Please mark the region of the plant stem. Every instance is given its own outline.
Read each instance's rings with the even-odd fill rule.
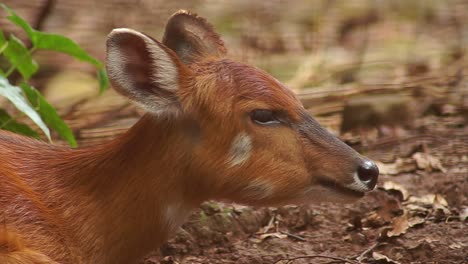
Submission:
[[[7,79],[16,68],[16,67],[15,65],[11,65],[11,67],[9,68],[5,74],[5,76]]]
[[[7,79],[16,68],[16,65],[11,65],[11,66],[5,74],[5,76]],[[31,54],[32,54],[36,49],[37,48],[33,47],[28,51],[30,55]],[[2,50],[3,49],[0,49],[0,54]]]
[[[1,47],[0,48],[0,54],[4,52],[3,51],[8,47],[8,42],[7,42]]]
[[[19,118],[23,117],[24,115],[24,113],[20,112],[20,114],[16,117],[11,117],[10,115],[10,118],[2,123],[0,126],[0,129],[2,129],[11,122],[17,120]]]
[[[0,129],[2,129],[9,123],[15,119],[12,117],[9,118],[9,119],[5,121],[0,125]]]

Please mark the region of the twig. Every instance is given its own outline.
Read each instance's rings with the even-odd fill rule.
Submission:
[[[289,258],[282,258],[278,260],[273,263],[274,264],[278,263],[282,261],[287,261],[286,264],[289,264],[299,259],[316,258],[324,258],[339,261],[346,263],[357,264],[359,264],[359,262],[352,260],[344,258],[338,257],[329,256],[325,255],[302,255],[304,256],[300,256]]]
[[[381,244],[378,242],[377,242],[364,251],[359,255],[358,256],[353,258],[354,259],[355,259],[360,262],[362,261],[365,255],[366,255],[373,250],[378,246]]]
[[[40,9],[33,27],[38,30],[42,30],[43,29],[43,25],[45,21],[49,16],[51,12],[55,5],[56,0],[47,0],[45,3]]]
[[[268,226],[263,227],[263,229],[261,233],[266,234],[264,233],[268,233],[269,230],[273,227],[276,217],[276,212],[270,219],[267,225]]]
[[[303,237],[298,235],[292,234],[288,232],[282,231],[279,232],[286,235],[287,235],[287,236],[303,242],[308,241]]]

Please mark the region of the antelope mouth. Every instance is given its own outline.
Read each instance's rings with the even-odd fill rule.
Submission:
[[[359,191],[352,189],[343,186],[334,181],[325,179],[320,179],[318,182],[320,185],[328,189],[330,189],[342,194],[358,198],[360,198],[364,196],[366,192],[364,191]]]

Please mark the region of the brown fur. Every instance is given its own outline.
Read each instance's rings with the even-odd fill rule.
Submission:
[[[171,18],[171,27],[177,27],[177,35],[166,31],[164,45],[154,40],[154,46],[164,56],[168,56],[177,69],[179,89],[175,92],[162,89],[158,81],[151,79],[154,73],[165,73],[145,50],[139,50],[138,55],[125,61],[134,71],[125,91],[116,89],[136,102],[148,104],[146,95],[165,99],[159,102],[174,105],[166,111],[176,111],[178,114],[157,115],[147,114],[123,136],[105,144],[76,150],[52,145],[6,132],[0,132],[0,224],[0,263],[135,263],[163,242],[183,221],[193,208],[208,199],[221,199],[255,205],[274,205],[328,200],[351,201],[356,198],[329,186],[321,186],[321,178],[342,187],[352,182],[357,166],[362,157],[327,132],[309,117],[293,93],[268,74],[258,69],[224,58],[225,49],[220,39],[205,20],[182,11]],[[287,124],[272,126],[262,126],[250,121],[249,113],[256,109],[278,110],[284,115]],[[249,158],[240,165],[229,164],[232,142],[240,133],[249,136]],[[179,41],[196,41],[194,56],[177,49]],[[123,53],[148,48],[148,42],[125,42]],[[142,38],[130,31],[120,31],[120,36]],[[112,83],[117,87],[127,80],[115,78]],[[113,39],[113,46],[119,48],[120,39]]]
[[[23,243],[21,239],[17,234],[10,231],[7,231],[6,227],[0,227],[0,263],[5,264],[19,264],[17,263],[26,264],[53,264],[58,263],[52,260],[48,257],[39,252],[34,251],[27,248]]]

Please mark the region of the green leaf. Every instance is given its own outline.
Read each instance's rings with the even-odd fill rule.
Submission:
[[[6,97],[10,102],[14,104],[16,108],[25,114],[42,130],[49,140],[51,140],[50,133],[48,128],[43,121],[39,115],[29,104],[27,99],[23,96],[21,88],[11,85],[5,77],[0,76],[0,96]]]
[[[102,68],[98,70],[97,75],[99,83],[99,91],[101,95],[109,86],[109,80],[105,70]]]
[[[30,137],[39,138],[39,134],[34,130],[25,124],[23,124],[18,122],[12,117],[3,109],[0,109],[0,129],[11,131],[15,133],[25,135]]]
[[[72,40],[64,36],[38,31],[34,29],[22,18],[4,4],[0,4],[1,7],[8,12],[9,16],[7,18],[26,32],[32,43],[35,49],[43,49],[56,51],[68,54],[75,58],[95,65],[98,69],[97,75],[100,86],[100,93],[104,92],[109,87],[109,81],[104,69],[104,65],[99,61],[90,55]]]
[[[9,40],[8,45],[4,51],[4,55],[10,62],[12,66],[16,67],[21,74],[26,81],[38,70],[38,66],[36,62],[32,58],[29,51],[19,39],[12,35],[11,35]]]
[[[103,64],[91,56],[72,40],[66,37],[61,35],[34,31],[33,35],[31,39],[33,43],[35,48],[39,49],[43,49],[57,51],[70,55],[77,59],[91,63],[99,68],[103,68]]]
[[[32,39],[32,37],[34,30],[26,21],[17,15],[14,11],[9,8],[4,4],[0,4],[1,7],[9,13],[9,15],[7,18],[15,24],[21,27],[26,32],[30,39]]]
[[[76,147],[77,143],[72,131],[66,123],[60,117],[57,112],[55,108],[47,102],[45,98],[41,95],[39,91],[34,88],[23,82],[20,85],[29,101],[35,108],[45,123],[51,128],[57,132],[64,139],[68,142],[71,147]]]
[[[61,35],[42,32],[38,31],[34,29],[23,19],[19,16],[12,10],[5,5],[1,3],[1,7],[6,10],[10,14],[7,18],[15,24],[21,27],[27,34],[31,40],[35,49],[41,49],[52,50],[62,52],[70,55],[77,59],[91,63],[99,68],[103,68],[103,64],[91,56],[72,40],[66,37]]]
[[[0,29],[0,54],[6,49],[8,45],[8,41],[6,40],[2,31]]]
[[[0,46],[1,46],[7,42],[7,41],[2,31],[0,29]]]

